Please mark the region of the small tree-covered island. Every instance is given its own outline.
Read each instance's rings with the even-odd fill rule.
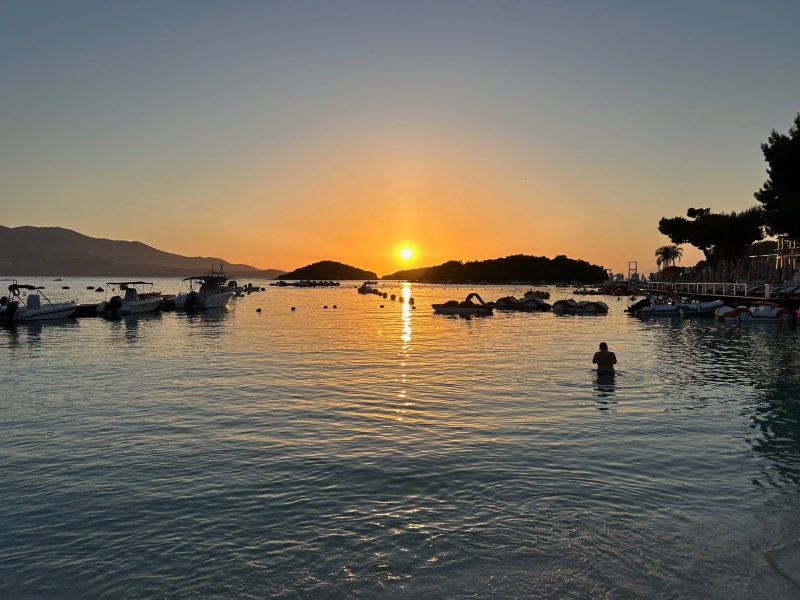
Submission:
[[[512,281],[563,281],[587,283],[599,283],[608,278],[605,269],[582,260],[573,259],[560,255],[552,259],[539,256],[514,255],[503,258],[466,262],[452,260],[436,266],[404,270],[382,276],[383,280],[403,280],[433,283],[464,283],[468,281],[490,283],[506,283]],[[376,273],[334,261],[324,260],[281,275],[277,278],[284,280],[349,280],[378,279]]]

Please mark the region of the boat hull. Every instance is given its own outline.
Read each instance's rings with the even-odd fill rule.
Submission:
[[[206,295],[198,294],[194,303],[189,303],[193,310],[202,310],[220,308],[226,307],[234,296],[234,292],[222,292],[224,293]],[[180,293],[175,298],[175,308],[179,310],[186,310],[187,305],[187,301],[190,295],[186,293]]]
[[[484,316],[491,315],[493,311],[493,307],[470,307],[448,306],[437,304],[433,304],[432,307],[434,310],[435,314],[465,316]]]
[[[72,303],[66,303],[62,304],[57,304],[35,309],[24,307],[20,307],[15,314],[15,321],[20,322],[27,322],[51,320],[67,318],[73,315],[77,307]]]
[[[607,314],[609,309],[607,305],[603,302],[585,301],[576,302],[568,299],[569,300],[559,300],[552,304],[552,309],[554,313],[561,314],[594,315]]]

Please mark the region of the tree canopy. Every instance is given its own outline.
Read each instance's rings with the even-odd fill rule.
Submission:
[[[498,283],[503,283],[514,280],[527,281],[537,281],[541,280],[554,281],[559,280],[578,281],[586,283],[598,283],[608,278],[604,268],[578,259],[571,259],[563,255],[552,258],[523,255],[513,255],[503,258],[468,262],[464,263],[454,260],[423,270],[419,269],[413,270],[414,279],[435,282],[464,282],[468,281]],[[402,271],[383,278],[388,279],[407,278],[403,276],[413,271]]]
[[[683,254],[683,250],[677,245],[669,245],[667,246],[662,246],[655,251],[655,255],[657,260],[657,264],[660,268],[663,263],[665,269],[669,267],[670,265],[675,266],[675,262],[681,258]]]
[[[669,237],[673,244],[689,243],[701,250],[709,263],[715,263],[720,260],[733,259],[744,255],[749,245],[764,238],[763,225],[763,210],[756,206],[740,212],[722,213],[712,213],[710,208],[690,208],[687,212],[687,217],[662,218],[659,222],[658,231]]]
[[[377,279],[376,273],[364,270],[338,262],[328,260],[324,260],[295,270],[291,272],[280,275],[277,279],[286,280],[332,280],[337,279],[346,280]]]
[[[800,240],[800,113],[798,113],[788,134],[782,134],[773,129],[768,139],[761,147],[765,159],[769,166],[767,170],[768,178],[761,188],[753,195],[763,205],[764,219],[768,232],[773,235],[785,235]]]

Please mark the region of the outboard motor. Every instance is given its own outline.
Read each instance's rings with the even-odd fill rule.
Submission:
[[[120,296],[113,296],[108,302],[106,306],[106,311],[110,313],[113,318],[115,318],[118,316],[118,312],[122,305],[122,300]]]
[[[631,313],[635,313],[645,307],[651,306],[651,301],[647,298],[645,298],[629,306],[626,310],[626,312]]]
[[[195,310],[197,302],[198,296],[197,291],[191,291],[187,296],[184,306],[184,310],[188,312]]]
[[[19,306],[19,301],[11,301],[7,302],[5,311],[3,313],[3,319],[6,324],[12,324],[15,320],[15,316]]]

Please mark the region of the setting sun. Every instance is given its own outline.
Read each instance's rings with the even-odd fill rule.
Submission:
[[[400,254],[401,258],[405,260],[407,260],[411,258],[413,254],[412,250],[410,248],[404,247],[406,248],[401,249]]]

